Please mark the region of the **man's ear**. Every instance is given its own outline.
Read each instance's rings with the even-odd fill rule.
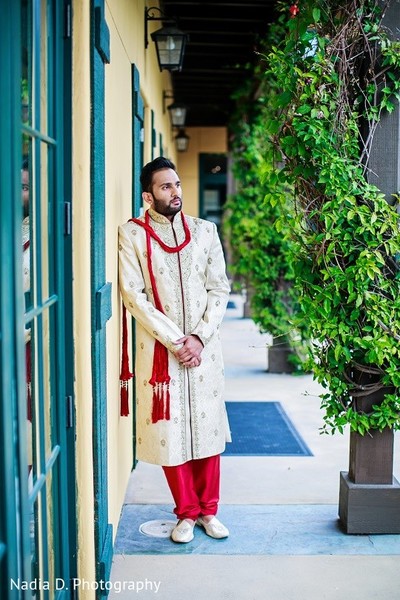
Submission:
[[[152,194],[149,192],[144,192],[143,191],[142,196],[143,201],[149,203],[147,204],[152,204],[153,198]]]

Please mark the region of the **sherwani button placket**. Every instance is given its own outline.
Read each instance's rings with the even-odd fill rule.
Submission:
[[[192,421],[191,398],[190,394],[189,373],[188,369],[185,369],[185,377],[187,380],[188,404],[189,412],[189,432],[191,448],[191,458],[194,458],[193,431]],[[186,316],[185,307],[185,302],[183,285],[183,281],[181,261],[180,253],[178,251],[177,256],[181,293],[182,302],[183,320],[183,330],[186,336],[187,332]],[[179,246],[176,232],[172,221],[171,223],[172,230],[176,246]]]

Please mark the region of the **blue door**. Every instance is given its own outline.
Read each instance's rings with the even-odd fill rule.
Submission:
[[[110,60],[109,30],[104,15],[104,0],[91,0],[91,7],[91,267],[92,313],[91,317],[92,351],[93,417],[93,460],[94,474],[96,581],[101,582],[107,581],[110,573],[113,549],[112,538],[112,527],[108,518],[108,475],[107,452],[107,373],[106,350],[106,324],[111,315],[111,284],[106,281],[105,196],[105,69]],[[109,594],[106,588],[100,584],[96,597]]]

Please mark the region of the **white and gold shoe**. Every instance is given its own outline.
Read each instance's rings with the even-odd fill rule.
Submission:
[[[174,542],[183,543],[187,543],[193,540],[194,536],[194,524],[185,519],[181,519],[183,520],[179,520],[177,524],[171,533],[171,538]]]
[[[211,520],[207,522],[201,517],[197,519],[196,523],[204,528],[207,535],[214,538],[219,539],[225,538],[229,536],[229,530],[214,516]]]

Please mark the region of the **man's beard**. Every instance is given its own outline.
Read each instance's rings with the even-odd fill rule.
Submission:
[[[157,199],[153,194],[153,201],[154,199],[153,207],[156,212],[162,215],[167,217],[176,215],[181,210],[182,206],[182,201],[179,197],[179,205],[173,206],[170,204],[166,206],[164,202]],[[175,200],[170,201],[174,202]]]

